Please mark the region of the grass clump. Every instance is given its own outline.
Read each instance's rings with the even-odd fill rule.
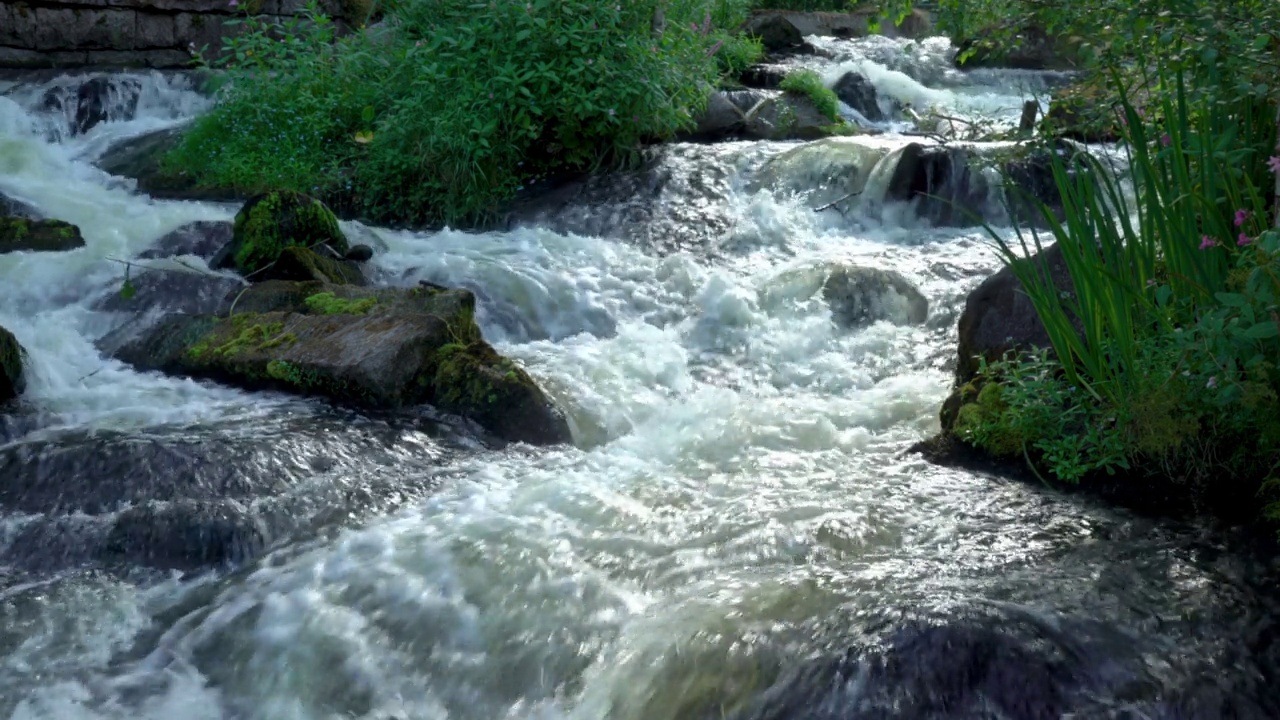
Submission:
[[[826,86],[819,75],[814,71],[805,69],[789,73],[782,81],[779,86],[782,90],[807,96],[818,110],[826,117],[834,122],[840,122],[839,107],[839,100],[834,91]]]
[[[635,160],[643,144],[691,127],[722,73],[739,71],[759,57],[759,44],[731,33],[750,8],[748,0],[634,0],[618,3],[581,0],[539,0],[477,4],[467,0],[385,0],[378,30],[337,37],[333,24],[312,3],[307,16],[277,26],[250,16],[241,20],[246,31],[227,41],[225,59],[213,64],[228,69],[215,109],[198,120],[164,162],[193,174],[199,185],[252,193],[281,189],[309,193],[342,212],[384,223],[438,224],[480,221],[527,182],[554,173],[583,170]]]

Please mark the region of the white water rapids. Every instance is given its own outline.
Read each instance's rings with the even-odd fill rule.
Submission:
[[[708,149],[672,146],[663,161],[676,173],[720,172],[730,180],[721,208],[732,220],[715,257],[693,251],[663,255],[626,242],[532,228],[487,234],[376,231],[384,244],[373,260],[382,278],[404,283],[426,278],[483,289],[480,319],[489,340],[529,370],[573,418],[574,448],[485,450],[469,442],[340,419],[319,403],[137,372],[100,354],[93,344],[119,319],[90,310],[91,300],[118,287],[124,268],[107,258],[131,258],[167,232],[194,220],[229,220],[235,206],[151,200],[90,164],[111,142],[187,118],[204,103],[179,79],[146,74],[137,116],[97,126],[83,136],[51,140],[50,123],[33,110],[41,87],[0,97],[0,192],[81,227],[88,247],[68,253],[0,255],[0,321],[29,351],[28,420],[0,450],[12,454],[33,443],[182,437],[193,454],[220,443],[273,456],[303,488],[393,482],[412,489],[394,510],[319,522],[320,531],[280,540],[268,555],[242,568],[193,577],[112,574],[93,568],[17,575],[0,590],[0,715],[14,720],[94,718],[308,720],[337,718],[655,720],[720,716],[754,697],[800,660],[839,650],[865,617],[915,609],[938,611],[972,602],[1008,602],[1047,617],[1084,618],[1110,626],[1162,678],[1183,656],[1216,657],[1224,641],[1196,623],[1217,621],[1231,636],[1232,601],[1246,597],[1229,562],[1204,562],[1192,534],[1008,482],[932,466],[902,451],[938,429],[937,412],[950,387],[956,316],[966,293],[999,266],[979,229],[929,229],[910,219],[891,225],[816,214],[797,199],[745,190],[750,174],[789,143],[731,143]],[[891,68],[867,50],[858,60],[882,93],[959,112],[998,111],[1016,119],[1027,73],[987,73],[968,87],[937,57]],[[929,297],[927,324],[838,330],[820,291],[822,268],[834,263],[898,270]],[[0,549],[32,518],[5,507]],[[232,470],[257,483],[269,474],[258,464]],[[854,54],[857,43],[825,41]]]

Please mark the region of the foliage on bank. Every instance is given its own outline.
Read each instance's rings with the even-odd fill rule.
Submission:
[[[643,142],[665,138],[692,126],[719,77],[754,63],[761,51],[759,44],[731,33],[749,9],[750,0],[630,0],[623,2],[560,0],[476,3],[471,0],[383,0],[378,25],[341,37],[313,5],[309,16],[277,29],[247,15],[245,32],[229,41],[226,59],[215,63],[227,71],[215,110],[199,119],[165,163],[195,174],[200,184],[249,194],[280,189],[309,193],[344,211],[385,223],[445,223],[477,220],[524,184],[547,174],[634,160]]]
[[[966,387],[952,432],[993,455],[1024,460],[1040,473],[1074,483],[1104,474],[1146,477],[1188,486],[1201,501],[1214,504],[1230,494],[1237,506],[1280,484],[1280,230],[1276,226],[1276,175],[1280,173],[1280,150],[1277,146],[1277,88],[1259,81],[1257,68],[1242,66],[1280,48],[1280,17],[1272,9],[1270,25],[1246,42],[1237,37],[1221,49],[1249,46],[1251,54],[1232,57],[1206,44],[1218,37],[1211,31],[1171,45],[1161,54],[1146,54],[1136,41],[1124,63],[1100,60],[1098,70],[1108,72],[1108,90],[1117,100],[1117,124],[1127,161],[1118,175],[1102,161],[1083,154],[1054,163],[1055,180],[1064,200],[1061,218],[1041,207],[1049,236],[1020,231],[1014,241],[992,231],[998,251],[1024,286],[1051,338],[1053,352],[1026,353],[984,363],[976,381]],[[1023,260],[1053,242],[1062,248],[1072,287],[1056,286],[1042,264]],[[1280,518],[1274,503],[1267,514]]]

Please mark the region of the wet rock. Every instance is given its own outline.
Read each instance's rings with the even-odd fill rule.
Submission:
[[[369,261],[373,258],[374,252],[373,248],[368,245],[360,244],[352,245],[346,254],[344,259],[350,261],[360,263],[364,263]]]
[[[336,259],[342,258],[349,249],[349,243],[339,227],[336,216],[320,200],[292,191],[273,191],[256,196],[245,203],[235,218],[232,240],[210,263],[211,268],[233,270],[250,279],[256,279],[264,275],[263,271],[278,260],[287,247],[313,248],[318,256],[321,251]],[[291,260],[297,273],[308,273],[315,268],[309,256],[296,255]]]
[[[788,14],[779,12],[753,14],[744,24],[741,29],[742,33],[757,37],[767,52],[783,52],[800,50],[805,44],[803,33]]]
[[[831,272],[823,287],[823,296],[831,310],[833,319],[840,328],[857,329],[883,320],[899,325],[916,325],[924,323],[928,316],[928,301],[919,290],[900,274],[894,271],[854,266],[856,267],[838,267]]]
[[[810,36],[849,38],[863,37],[870,34],[870,23],[877,19],[878,11],[862,10],[844,13],[834,12],[812,12],[781,10],[758,10],[742,26],[741,31],[761,37],[767,51],[778,53],[804,52],[804,38]],[[880,34],[889,37],[902,37],[923,38],[933,34],[932,22],[927,12],[917,9],[909,13],[900,24],[884,23],[880,25]]]
[[[233,500],[187,501],[168,503],[149,502],[129,509],[119,514],[107,538],[103,553],[108,558],[158,568],[187,570],[228,563],[242,563],[260,554],[267,545],[268,533],[265,524],[246,506]]]
[[[691,140],[718,141],[741,135],[745,127],[745,116],[743,111],[733,102],[729,93],[721,91],[711,93],[707,108],[697,120],[696,128],[685,135],[683,139]]]
[[[826,116],[806,94],[786,92],[765,97],[744,112],[744,133],[747,138],[763,140],[785,140],[790,139],[813,140],[828,137],[842,130],[842,123]]]
[[[790,69],[784,65],[757,64],[749,67],[738,79],[746,88],[765,89],[777,89],[788,73]]]
[[[918,143],[911,143],[894,151],[885,160],[886,165],[893,168],[884,189],[883,202],[916,203],[916,213],[935,227],[968,227],[976,224],[971,212],[981,217],[988,203],[991,187],[980,171],[971,164],[969,151],[962,147],[928,146]]]
[[[167,270],[148,270],[135,267],[131,270],[130,282],[131,292],[125,292],[122,287],[111,287],[109,292],[94,302],[92,306],[94,310],[105,312],[128,312],[143,316],[159,311],[192,314],[215,314],[227,308],[227,296],[243,286],[242,280],[232,277],[221,277],[178,268]]]
[[[44,218],[43,214],[38,211],[34,206],[20,200],[12,198],[0,193],[0,218],[9,217],[32,220],[39,220]]]
[[[138,255],[138,259],[151,259],[190,255],[196,256],[208,261],[232,240],[234,223],[222,221],[196,221],[180,227],[156,240],[152,246]]]
[[[17,217],[0,217],[0,254],[21,251],[46,252],[59,252],[77,249],[85,246],[85,242],[77,226],[58,220],[33,220]]]
[[[882,122],[886,117],[880,107],[876,88],[865,76],[856,72],[847,72],[838,80],[833,89],[840,100],[871,122]]]
[[[567,442],[571,439],[565,418],[521,367],[501,356],[483,339],[474,319],[475,297],[468,291],[391,288],[370,289],[313,282],[268,281],[254,285],[239,295],[233,317],[172,315],[118,344],[114,356],[141,369],[211,379],[250,389],[272,389],[327,398],[339,403],[372,409],[401,409],[421,402],[473,420],[499,438],[536,444]]]
[[[812,208],[821,208],[836,202],[841,211],[855,206],[873,169],[889,152],[889,147],[857,138],[829,138],[800,145],[771,158],[750,182],[749,187],[753,193],[766,188],[779,195],[802,194]]]
[[[1109,659],[1086,644],[1044,625],[992,618],[979,620],[957,619],[938,624],[913,620],[887,636],[878,646],[850,648],[843,657],[809,663],[790,672],[748,709],[735,715],[735,720],[878,720],[886,718],[942,718],[972,720],[997,717],[1024,720],[1058,720],[1082,709],[1101,709],[1102,703],[1087,694],[1096,688],[1111,692],[1114,686],[1141,682],[1138,672],[1116,677],[1097,677],[1094,665],[1103,666]]]
[[[0,327],[0,403],[6,402],[20,395],[25,387],[23,364],[24,351],[13,334],[5,328]]]
[[[160,130],[128,139],[108,149],[96,163],[101,169],[110,174],[134,180],[139,191],[156,198],[230,201],[243,199],[243,195],[233,189],[198,185],[192,174],[185,170],[166,167],[163,163],[164,156],[180,143],[184,129],[180,127]]]
[[[141,82],[132,78],[114,78],[103,76],[99,76],[88,79],[76,89],[76,108],[72,126],[73,134],[83,134],[103,122],[133,119],[141,94]]]
[[[1028,295],[1011,267],[1004,267],[969,293],[958,326],[958,353],[956,374],[957,382],[963,384],[973,379],[979,366],[977,356],[994,362],[1010,351],[1052,348],[1050,339]],[[1020,262],[1041,264],[1062,292],[1073,292],[1073,287],[1065,259],[1057,245],[1052,245],[1041,254]]]

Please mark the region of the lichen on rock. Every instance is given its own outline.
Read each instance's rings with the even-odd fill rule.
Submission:
[[[273,191],[253,197],[242,207],[235,219],[232,240],[210,265],[217,269],[232,269],[247,277],[256,275],[276,263],[286,248],[297,247],[311,249],[321,256],[328,254],[339,260],[349,251],[349,243],[339,227],[336,216],[320,200],[292,191]]]

